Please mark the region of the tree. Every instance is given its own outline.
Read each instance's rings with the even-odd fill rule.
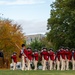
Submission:
[[[53,47],[52,43],[48,41],[46,37],[44,37],[40,40],[38,40],[36,39],[29,44],[31,45],[28,45],[32,48],[33,52],[35,48],[36,49],[40,50],[44,47],[46,47],[48,49],[53,48]]]
[[[75,14],[75,0],[56,0],[55,2],[51,4],[51,9],[52,7],[50,17],[48,20],[48,25],[47,25],[49,32],[47,34],[47,39],[52,42],[56,49],[60,46],[63,46],[61,45],[65,46],[69,46],[70,48],[75,47],[75,30],[74,32],[75,28],[75,16],[74,18]]]
[[[44,45],[40,40],[39,42],[36,38],[35,40],[31,42],[29,46],[31,47],[34,52],[35,49],[40,50],[42,49],[40,48],[44,47]]]
[[[49,41],[48,42],[47,37],[43,37],[45,38],[42,38],[40,42],[43,42],[41,43],[45,45],[44,46],[48,49],[53,48],[54,50],[54,48],[53,44]]]
[[[17,56],[19,56],[19,52],[20,52],[17,46],[18,45],[21,49],[21,44],[24,42],[25,38],[24,34],[22,33],[22,29],[20,25],[12,23],[12,21],[7,19],[0,19],[0,49],[2,49],[4,53],[4,57],[10,59],[11,55],[14,51],[17,52]]]

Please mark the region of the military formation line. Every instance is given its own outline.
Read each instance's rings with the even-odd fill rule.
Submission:
[[[67,48],[61,47],[60,46],[59,50],[57,50],[56,54],[53,50],[53,49],[46,50],[48,49],[46,48],[42,48],[42,49],[39,53],[38,50],[34,50],[36,51],[32,52],[31,48],[27,48],[27,50],[24,44],[22,44],[22,49],[20,51],[20,55],[19,56],[21,59],[21,67],[22,65],[21,70],[32,70],[31,63],[35,64],[34,65],[34,70],[38,70],[38,62],[40,62],[42,66],[42,70],[71,70],[69,69],[75,70],[75,50],[74,49],[70,50],[69,50],[68,46]],[[17,58],[15,51],[11,57],[13,65],[13,70],[17,69],[16,68],[17,60]],[[71,69],[70,67],[72,65]],[[69,64],[71,63],[71,65]]]

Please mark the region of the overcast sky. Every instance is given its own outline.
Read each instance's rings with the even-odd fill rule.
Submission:
[[[22,28],[23,28],[23,32],[27,35],[32,34],[40,34],[48,32],[47,31],[47,20],[50,16],[50,8],[51,10],[50,3],[51,5],[53,1],[56,1],[54,0],[0,0],[0,13],[4,14],[5,15],[0,15],[1,17],[8,18],[12,20],[13,20],[19,24],[21,24]]]

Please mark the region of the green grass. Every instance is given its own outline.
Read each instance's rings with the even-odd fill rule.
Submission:
[[[68,71],[45,71],[39,70],[35,71],[31,70],[33,71],[27,71],[15,70],[16,71],[10,70],[0,70],[0,75],[75,75],[75,71],[70,70]]]

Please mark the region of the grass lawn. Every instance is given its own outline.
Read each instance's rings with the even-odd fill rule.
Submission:
[[[31,70],[33,71],[27,71],[15,70],[17,71],[9,70],[0,70],[0,75],[75,75],[75,71],[70,70],[68,71],[45,71],[39,70],[35,71]]]

